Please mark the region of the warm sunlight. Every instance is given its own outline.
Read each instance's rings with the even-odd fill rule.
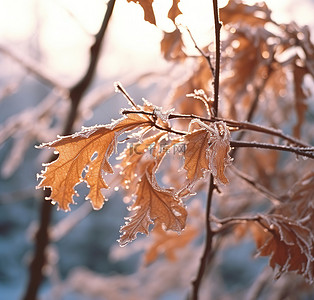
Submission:
[[[266,0],[267,4],[250,0],[0,0],[0,298],[6,300],[200,300],[233,299],[310,299],[314,293],[314,104],[314,4],[313,0]]]
[[[97,30],[100,25],[106,5],[103,0],[90,1],[86,0],[57,0],[33,1],[13,0],[8,2],[0,1],[0,42],[21,43],[21,51],[30,41],[37,40],[38,50],[42,63],[52,72],[58,74],[66,79],[74,80],[87,67],[86,55],[88,51],[88,47],[92,42],[92,36]],[[102,63],[107,73],[115,74],[128,71],[135,67],[144,68],[159,56],[158,45],[162,36],[160,29],[167,31],[173,30],[173,23],[165,16],[171,5],[171,0],[155,0],[153,6],[155,10],[158,29],[143,20],[143,9],[138,5],[124,1],[117,1],[113,21],[111,25],[112,29],[104,46],[105,50],[110,52],[110,58],[106,58]],[[177,20],[178,24],[189,28],[200,45],[204,45],[213,40],[212,9],[210,2],[206,0],[198,0],[194,1],[182,0],[179,6],[183,13]],[[296,18],[302,23],[313,23],[312,15],[305,5],[299,6],[292,11],[290,9],[292,1],[285,1],[267,0],[269,7],[275,11],[273,15],[285,22]],[[219,1],[220,7],[226,6],[227,0]],[[253,3],[253,0],[248,0],[247,3]]]

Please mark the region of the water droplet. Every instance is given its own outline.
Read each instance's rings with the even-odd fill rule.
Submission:
[[[119,175],[123,175],[123,171],[121,171],[120,170]]]
[[[52,200],[51,203],[53,205],[57,204],[56,203],[56,201]]]
[[[139,175],[136,173],[134,173],[134,177],[137,177]]]
[[[129,189],[129,185],[126,185],[125,189],[128,190]]]
[[[128,203],[131,201],[131,198],[127,196],[126,195],[123,199],[123,202],[127,204]]]
[[[119,189],[119,187],[115,187],[114,190],[114,191],[118,191]]]

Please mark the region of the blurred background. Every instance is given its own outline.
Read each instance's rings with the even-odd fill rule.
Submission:
[[[37,227],[42,192],[35,189],[38,183],[36,175],[42,170],[41,164],[49,159],[50,151],[35,149],[36,145],[56,139],[57,134],[61,134],[69,104],[64,98],[64,90],[74,85],[84,74],[89,62],[89,48],[93,42],[93,35],[99,30],[106,8],[106,0],[0,0],[0,239],[0,300],[19,299],[24,292],[28,274],[28,265],[32,257],[33,239]],[[154,0],[158,28],[144,21],[142,8],[134,3],[129,3],[125,0],[120,0],[116,3],[105,38],[95,78],[82,100],[74,130],[79,130],[83,126],[108,123],[118,118],[120,109],[127,106],[125,99],[114,91],[114,82],[119,80],[138,103],[143,97],[157,105],[168,95],[172,82],[178,74],[172,74],[172,64],[165,61],[160,54],[160,43],[162,32],[174,30],[171,21],[164,17],[171,5],[171,0]],[[126,204],[122,201],[123,195],[118,191],[109,194],[109,200],[100,211],[93,211],[83,196],[77,199],[78,205],[72,207],[72,211],[67,213],[53,209],[53,232],[54,242],[49,248],[49,264],[46,271],[47,277],[40,291],[41,299],[107,299],[104,295],[96,293],[97,273],[107,278],[132,274],[141,262],[139,252],[131,246],[127,251],[132,256],[116,259],[112,253],[120,253],[116,241],[119,237],[119,230],[127,213]],[[268,261],[261,259],[253,262],[250,257],[255,245],[251,243],[245,243],[225,251],[221,273],[228,291],[246,288]],[[211,1],[205,0],[190,1],[182,0],[180,6],[184,16],[179,21],[190,29],[200,46],[208,44],[213,38]],[[284,1],[268,0],[267,4],[273,12],[273,18],[278,22],[289,22],[294,19],[299,25],[314,26],[314,0]],[[189,286],[162,291],[155,299],[183,299]],[[81,276],[90,279],[96,286],[85,293],[78,288]],[[249,263],[252,267],[243,272],[241,265]],[[241,276],[241,284],[233,278]],[[228,1],[220,1],[221,8]],[[82,194],[87,187],[81,186]],[[244,1],[251,4],[256,1]]]

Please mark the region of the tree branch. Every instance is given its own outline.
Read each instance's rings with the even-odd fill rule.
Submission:
[[[281,138],[292,144],[297,145],[303,147],[308,147],[311,146],[305,143],[300,140],[283,133],[282,130],[267,127],[248,122],[244,122],[231,120],[222,118],[214,117],[210,119],[202,117],[192,114],[178,114],[173,113],[169,114],[168,119],[198,119],[204,122],[212,122],[222,121],[226,123],[229,127],[233,127],[236,130],[248,130],[267,134]],[[152,115],[152,112],[148,112],[141,110],[135,111],[137,110],[123,110],[121,114],[126,114],[139,113],[143,114]]]
[[[245,147],[250,148],[257,148],[283,151],[295,153],[295,154],[311,158],[314,158],[314,147],[308,146],[300,141],[296,140],[300,146],[301,143],[302,147],[296,147],[284,145],[279,145],[266,143],[250,142],[230,140],[230,146],[236,148],[241,148]],[[284,137],[289,140],[295,140],[291,137],[287,136],[276,130],[252,124],[248,126],[251,130],[251,126],[257,131],[262,132],[270,134],[271,133],[274,135]],[[120,113],[125,114],[143,114],[148,115],[155,116],[154,112],[147,112],[143,110],[124,110]],[[172,128],[165,128],[154,124],[155,127],[161,130],[180,135],[185,135],[189,133],[182,131],[176,130]],[[239,126],[248,127],[246,122],[239,122],[226,120],[218,118],[213,118],[213,120],[217,120],[224,121],[228,124],[229,122],[233,124],[239,124]],[[195,116],[196,119],[203,120],[210,120]],[[180,115],[176,114],[175,117],[186,117],[186,115]],[[192,118],[192,115],[188,115],[189,118]],[[174,115],[170,114],[169,118]]]
[[[42,65],[35,60],[19,53],[16,50],[3,45],[0,45],[0,52],[4,53],[6,55],[16,62],[26,70],[31,73],[36,77],[42,82],[56,88],[61,91],[65,98],[68,95],[69,91],[67,87],[56,78],[51,75]]]
[[[252,142],[236,141],[231,140],[230,142],[230,146],[232,147],[236,147],[241,148],[239,147],[254,148],[267,149],[272,150],[276,150],[290,152],[303,156],[311,158],[314,158],[314,147],[299,148],[290,146],[280,145],[265,143]]]
[[[43,200],[40,215],[40,222],[38,231],[35,237],[35,247],[34,256],[30,266],[29,273],[30,271],[28,283],[23,300],[33,300],[37,299],[37,293],[44,276],[43,272],[43,268],[47,261],[46,254],[45,252],[50,240],[49,233],[49,229],[52,213],[52,207],[50,201]],[[67,120],[63,131],[63,135],[67,135],[72,133],[72,129],[77,115],[78,106],[82,98],[94,76],[97,63],[100,53],[101,44],[107,27],[114,8],[115,0],[110,0],[108,3],[105,15],[100,29],[95,37],[95,41],[90,50],[90,64],[85,74],[79,82],[70,89],[70,94],[71,106]],[[44,198],[49,197],[50,193],[50,190],[44,190]],[[55,155],[52,156],[51,161],[55,160]]]
[[[203,278],[210,259],[212,256],[212,245],[214,233],[211,227],[211,222],[210,218],[211,210],[212,203],[213,193],[216,187],[214,183],[214,178],[212,174],[210,176],[209,188],[206,207],[205,222],[205,228],[206,232],[205,245],[201,259],[200,264],[196,278],[192,283],[193,290],[192,291],[192,299],[197,300],[201,284]],[[218,116],[219,87],[220,61],[220,34],[221,24],[219,20],[217,0],[213,0],[214,19],[215,27],[216,56],[215,68],[214,83],[214,101],[213,105],[214,117]]]

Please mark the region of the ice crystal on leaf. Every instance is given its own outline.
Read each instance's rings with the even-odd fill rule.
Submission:
[[[103,173],[114,173],[108,160],[115,148],[116,137],[125,132],[141,127],[149,126],[151,122],[147,116],[131,115],[110,125],[95,126],[88,128],[83,128],[82,131],[72,135],[58,138],[58,140],[40,145],[39,148],[54,148],[59,154],[58,158],[51,163],[45,165],[45,169],[40,176],[42,179],[37,187],[48,187],[52,190],[49,199],[53,200],[58,203],[60,208],[64,210],[70,210],[69,205],[73,203],[73,195],[77,193],[74,190],[75,185],[83,181],[87,183],[90,189],[89,193],[86,198],[90,199],[95,209],[100,209],[104,203],[104,198],[101,192],[103,188],[107,189],[108,185],[103,178]],[[88,171],[83,179],[82,172],[88,165]],[[97,152],[97,157],[93,154]]]
[[[149,168],[141,178],[138,184],[136,193],[136,199],[129,209],[133,211],[133,215],[127,219],[128,221],[120,230],[122,234],[119,241],[120,245],[123,246],[127,244],[136,238],[137,233],[143,233],[148,235],[149,231],[149,226],[152,224],[161,224],[165,230],[171,230],[179,232],[184,229],[187,215],[186,210],[181,200],[177,198],[173,190],[171,189],[163,189],[158,186],[152,171],[152,167]]]
[[[191,122],[190,129],[194,122],[202,127],[202,129],[196,130],[186,135],[184,139],[186,143],[185,160],[184,167],[187,171],[187,178],[192,183],[203,177],[206,171],[210,171],[213,175],[217,183],[222,184],[226,184],[229,182],[225,174],[225,167],[231,163],[231,159],[229,155],[230,149],[230,134],[229,130],[224,122],[218,122],[208,125],[198,120]]]

